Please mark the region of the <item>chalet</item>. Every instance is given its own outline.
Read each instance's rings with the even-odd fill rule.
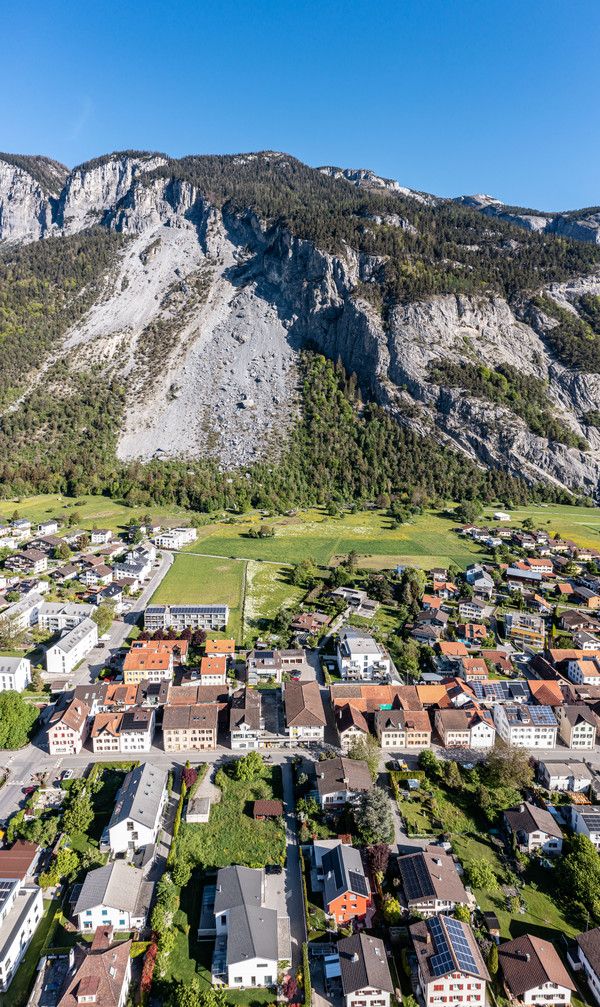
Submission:
[[[563,835],[562,831],[549,811],[538,807],[530,802],[524,802],[517,806],[506,810],[503,814],[506,825],[509,831],[515,835],[520,848],[529,853],[536,851],[558,855],[562,852]]]
[[[569,1005],[572,994],[576,989],[555,947],[551,940],[528,934],[523,934],[513,940],[502,943],[498,948],[498,962],[502,982],[510,1003],[531,1007],[540,1003]]]

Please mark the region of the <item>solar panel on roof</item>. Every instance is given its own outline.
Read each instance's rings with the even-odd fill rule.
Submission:
[[[368,889],[366,879],[363,875],[353,871],[349,871],[348,874],[352,892],[364,896],[368,896]]]
[[[475,960],[464,929],[460,921],[445,916],[445,926],[458,964],[461,969],[468,972],[478,972]]]
[[[434,892],[430,876],[423,861],[422,856],[418,856],[408,858],[404,861],[399,861],[399,866],[406,895],[409,900],[432,896]]]
[[[530,707],[529,712],[532,720],[534,724],[556,725],[556,721],[551,707],[547,706],[540,706],[538,707]]]
[[[481,700],[485,698],[485,694],[483,686],[485,684],[480,681],[474,681],[469,683],[470,687],[474,691],[476,698]]]

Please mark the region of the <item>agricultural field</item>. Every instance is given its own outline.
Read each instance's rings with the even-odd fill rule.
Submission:
[[[230,608],[230,616],[227,633],[235,637],[237,642],[241,643],[241,628],[245,570],[245,563],[234,560],[225,560],[194,555],[179,554],[175,558],[171,568],[152,597],[152,603],[188,604],[192,603],[205,604],[226,603]]]
[[[246,587],[244,603],[243,636],[245,641],[252,638],[269,628],[269,620],[273,619],[281,607],[293,609],[298,606],[306,593],[306,588],[296,587],[290,583],[290,567],[251,561],[246,565]]]
[[[60,518],[65,521],[75,512],[80,516],[76,526],[88,529],[95,527],[110,528],[115,535],[122,533],[133,518],[140,520],[144,515],[149,513],[160,522],[172,526],[176,525],[180,522],[188,524],[190,516],[189,512],[178,506],[129,507],[122,502],[98,495],[89,495],[78,497],[71,497],[56,495],[42,495],[18,500],[0,501],[0,520],[9,520],[17,509],[20,517],[39,522],[53,518]]]
[[[522,509],[510,510],[511,521],[501,523],[502,527],[520,527],[526,518],[532,518],[536,525],[552,534],[559,533],[562,539],[572,539],[579,545],[600,548],[600,510],[593,508],[543,505]],[[503,508],[493,507],[486,507],[479,523],[495,526],[499,523],[493,521],[493,512]]]

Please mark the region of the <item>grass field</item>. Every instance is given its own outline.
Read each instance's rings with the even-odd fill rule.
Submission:
[[[252,814],[252,803],[258,799],[278,799],[282,798],[280,766],[264,766],[260,777],[250,780],[234,780],[228,769],[222,772],[224,779],[217,773],[219,786],[223,782],[221,803],[212,804],[209,824],[190,824],[182,822],[175,846],[177,859],[189,859],[190,863],[206,868],[238,864],[252,866],[283,862],[285,852],[285,833],[279,821],[254,821]]]
[[[536,506],[524,509],[510,510],[511,522],[502,522],[503,527],[520,527],[526,518],[531,517],[539,527],[546,530],[553,535],[558,532],[563,539],[572,539],[579,545],[600,548],[600,510],[593,508],[559,506]],[[484,518],[479,519],[481,523],[489,522],[494,526],[493,514],[498,508],[491,507],[484,510]]]
[[[141,519],[145,514],[149,513],[160,522],[171,525],[181,522],[189,523],[189,512],[177,506],[160,506],[132,508],[119,501],[102,496],[89,495],[78,497],[71,497],[55,495],[41,495],[36,497],[0,501],[0,519],[10,519],[16,509],[21,517],[38,522],[63,515],[66,520],[75,510],[80,516],[77,526],[87,528],[98,527],[109,528],[115,533],[122,532],[132,518]]]
[[[290,567],[248,562],[246,573],[246,588],[244,604],[244,619],[243,632],[244,640],[248,640],[269,628],[269,624],[282,606],[293,609],[299,605],[307,590],[290,584]]]
[[[234,560],[222,560],[197,556],[180,554],[175,557],[173,564],[152,598],[152,603],[164,603],[179,604],[190,603],[207,604],[224,603],[229,605],[230,615],[227,633],[233,636],[238,643],[242,643],[241,628],[245,563]]]

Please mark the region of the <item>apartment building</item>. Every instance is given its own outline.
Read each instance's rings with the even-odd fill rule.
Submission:
[[[96,645],[98,641],[97,625],[91,618],[84,618],[75,628],[66,631],[59,641],[46,651],[46,668],[49,673],[66,675],[70,673],[89,653]]]
[[[528,646],[534,649],[543,649],[545,645],[545,625],[543,617],[516,611],[507,611],[505,618],[505,632],[506,638],[519,647]]]
[[[85,704],[75,699],[69,703],[65,709],[55,712],[51,719],[48,732],[49,755],[56,755],[79,754],[89,733],[90,708]]]
[[[43,915],[42,889],[36,885],[31,887],[25,886],[19,878],[0,878],[0,992],[5,992],[9,987],[17,969],[27,950]]]
[[[493,708],[493,717],[496,728],[503,741],[521,747],[532,749],[548,749],[556,747],[558,725],[551,707],[547,706],[530,706],[526,705],[518,706],[496,703]]]
[[[197,705],[165,706],[163,714],[163,741],[165,751],[169,752],[193,750],[214,750],[217,746],[218,720],[218,709],[216,705],[210,704]]]
[[[233,694],[229,713],[229,726],[231,745],[232,750],[258,749],[261,732],[261,700],[260,691],[245,687],[239,690]]]
[[[558,732],[560,737],[569,748],[590,750],[594,748],[597,730],[596,716],[588,706],[556,706],[554,710],[558,725]]]
[[[154,684],[164,681],[168,682],[172,681],[174,664],[173,653],[171,649],[138,648],[132,649],[126,654],[123,666],[124,685],[138,685],[144,680]]]
[[[378,643],[369,635],[353,629],[346,627],[340,631],[337,647],[337,658],[338,668],[342,679],[370,681],[376,679],[387,680],[391,669],[391,661],[384,647]]]
[[[31,664],[30,660],[24,657],[8,657],[0,656],[0,691],[13,690],[11,691],[22,692],[31,682]]]
[[[375,711],[374,718],[375,732],[380,742],[382,749],[421,748],[429,748],[431,744],[432,725],[427,710],[384,709]]]
[[[303,683],[290,681],[285,684],[284,699],[287,735],[291,739],[306,741],[310,743],[316,743],[323,740],[326,723],[326,718],[318,682],[312,681]]]
[[[131,849],[142,848],[156,842],[160,826],[162,813],[167,799],[167,773],[145,761],[127,774],[117,795],[114,810],[102,840],[102,845],[109,845],[113,854],[126,852]]]
[[[91,618],[95,610],[95,606],[90,604],[67,602],[44,602],[39,606],[38,617],[38,625],[41,630],[52,633],[60,632],[73,629],[85,619]]]
[[[190,544],[196,540],[197,536],[197,532],[195,528],[173,528],[160,533],[154,537],[154,542],[157,548],[162,548],[175,551],[182,549],[185,545]]]
[[[213,605],[150,605],[146,607],[144,619],[145,629],[151,633],[159,629],[165,630],[172,628],[181,633],[185,629],[202,629],[208,631],[222,631],[226,629],[229,617],[229,607],[225,604],[217,604]]]

